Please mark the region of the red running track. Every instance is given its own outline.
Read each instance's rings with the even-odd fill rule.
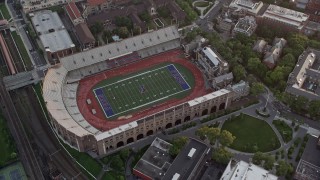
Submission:
[[[87,77],[81,80],[80,81],[77,94],[77,103],[80,111],[85,119],[93,126],[98,129],[102,131],[106,131],[131,122],[171,107],[193,99],[206,94],[205,86],[203,77],[201,71],[193,64],[187,60],[183,58],[181,58],[184,53],[180,50],[172,50],[149,58],[138,61],[138,62],[114,69],[105,71],[93,76]],[[192,72],[195,78],[195,85],[191,93],[186,97],[182,99],[171,99],[163,103],[158,104],[154,107],[147,108],[143,108],[139,111],[133,113],[131,118],[126,119],[122,119],[108,120],[105,116],[92,90],[95,85],[101,81],[106,79],[121,75],[125,75],[131,73],[146,69],[164,62],[171,62],[180,64],[184,66]],[[87,98],[88,99],[92,100],[90,105],[86,103]],[[91,109],[97,110],[95,115],[92,114]]]

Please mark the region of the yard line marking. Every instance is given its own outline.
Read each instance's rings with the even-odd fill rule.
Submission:
[[[137,74],[124,79],[122,79],[113,83],[98,87],[98,88],[93,89],[93,90],[101,88],[107,87],[120,82],[130,79],[143,75],[149,73],[154,72],[154,71],[166,68],[168,68],[166,67],[170,65],[165,65],[165,66],[158,68],[148,71]]]

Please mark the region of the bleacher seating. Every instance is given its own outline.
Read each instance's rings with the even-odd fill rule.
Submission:
[[[180,45],[178,29],[174,26],[170,26],[159,30],[126,39],[119,42],[112,43],[68,56],[62,57],[59,65],[49,69],[43,83],[43,95],[48,110],[53,119],[63,128],[77,137],[82,137],[86,135],[92,134],[96,135],[102,133],[97,129],[90,125],[84,118],[80,112],[76,102],[78,82],[83,77],[98,73],[105,70],[110,69],[130,63],[155,54],[179,47]],[[124,54],[129,54],[121,57],[118,57]],[[97,122],[91,122],[98,126]]]

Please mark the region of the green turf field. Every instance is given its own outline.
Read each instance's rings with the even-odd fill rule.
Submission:
[[[150,107],[160,102],[168,100],[172,98],[181,98],[188,94],[194,85],[194,79],[192,73],[182,65],[165,63],[133,74],[125,76],[108,79],[96,86],[93,91],[103,110],[103,100],[97,96],[97,90],[101,91],[102,89],[105,97],[113,112],[109,114],[105,109],[104,111],[107,118],[117,117],[123,115],[125,115],[132,111],[145,107]],[[174,77],[168,67],[174,68],[177,76],[187,84],[183,87]]]

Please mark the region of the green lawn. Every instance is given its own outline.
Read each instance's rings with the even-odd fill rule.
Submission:
[[[292,139],[292,128],[287,124],[283,121],[279,120],[275,120],[272,122],[273,124],[277,129],[281,135],[284,141],[287,142],[291,141]]]
[[[136,111],[138,109],[148,107],[173,98],[182,98],[189,94],[194,84],[194,77],[190,71],[181,65],[164,63],[151,68],[128,75],[107,79],[96,85],[93,90],[100,105],[104,107],[109,106],[105,111],[107,118],[112,118],[120,116],[132,111]],[[184,87],[177,81],[184,82]],[[176,74],[174,79],[172,72]]]
[[[0,10],[2,14],[1,16],[0,14],[0,16],[2,20],[3,18],[9,20],[11,17],[5,5],[5,3],[0,3]]]
[[[7,126],[6,122],[2,116],[1,114],[0,117],[0,157],[0,167],[4,166],[6,164],[13,161],[17,159],[16,149],[13,138],[12,138],[8,129]]]
[[[32,63],[30,58],[25,47],[23,42],[21,38],[17,33],[18,32],[14,31],[12,32],[11,33],[13,38],[23,59],[24,62],[28,70],[31,70],[32,68]]]
[[[226,121],[223,125],[221,129],[230,131],[236,138],[231,147],[232,148],[239,151],[252,153],[257,151],[264,152],[268,152],[276,149],[280,147],[280,143],[276,135],[270,126],[266,122],[244,114],[238,116]]]
[[[196,7],[205,7],[209,6],[209,2],[205,1],[201,1],[203,2],[197,2],[193,5]]]
[[[125,180],[125,178],[124,174],[118,173],[114,171],[109,171],[107,172],[106,172],[102,178],[102,180]]]

